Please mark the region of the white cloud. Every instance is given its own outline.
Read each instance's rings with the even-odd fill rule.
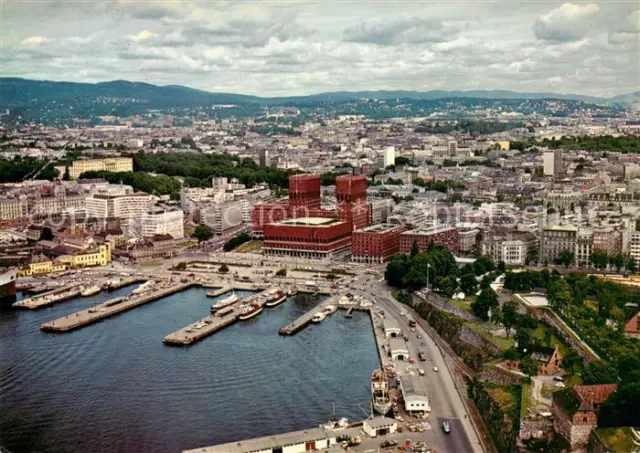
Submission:
[[[584,38],[591,28],[595,27],[595,15],[601,10],[597,4],[591,4],[579,5],[571,3],[565,3],[560,6],[549,13],[541,16],[537,19],[534,25],[534,34],[538,39],[552,41],[574,41]]]
[[[429,2],[319,2],[305,0],[276,2],[200,2],[189,0],[150,2],[110,0],[75,3],[43,0],[37,9],[24,2],[5,1],[0,39],[3,52],[3,75],[59,80],[96,81],[123,79],[161,84],[180,84],[213,91],[226,91],[265,95],[307,94],[336,90],[508,89],[526,91],[550,91],[604,95],[638,90],[638,23],[640,16],[637,6],[622,1],[570,4],[561,1],[516,3],[488,1],[441,4]]]
[[[148,40],[149,39],[153,36],[153,33],[148,30],[143,30],[138,33],[139,34],[132,35],[128,35],[128,39],[135,42]]]
[[[49,41],[46,37],[40,36],[31,36],[21,41],[21,44],[29,46],[37,45],[41,45],[46,43]]]

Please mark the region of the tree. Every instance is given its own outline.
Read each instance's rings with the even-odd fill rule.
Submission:
[[[602,270],[606,269],[608,262],[608,256],[606,251],[599,249],[594,249],[590,255],[589,260],[595,268]]]
[[[286,277],[287,273],[287,270],[283,268],[281,269],[279,269],[275,274],[276,277]]]
[[[223,263],[224,264],[221,264],[218,270],[218,272],[223,273],[228,273],[229,271],[229,269],[227,265]]]
[[[624,255],[620,253],[616,253],[609,258],[609,263],[616,268],[618,272],[624,267],[625,263],[625,257]]]
[[[417,240],[414,240],[412,244],[411,250],[411,254],[410,255],[412,258],[418,255],[419,251],[419,248]]]
[[[571,251],[567,249],[560,252],[556,260],[556,263],[559,264],[565,265],[565,267],[569,267],[572,263],[574,260],[575,256],[574,252]]]
[[[518,350],[523,351],[533,345],[533,331],[529,328],[522,326],[518,326],[515,338],[517,342],[518,346]]]
[[[449,298],[453,296],[458,286],[456,278],[451,276],[445,277],[437,277],[434,282],[434,286],[445,296]]]
[[[503,325],[505,329],[507,338],[508,338],[512,327],[515,323],[517,319],[517,306],[516,302],[512,301],[508,301],[503,305],[502,309],[502,313],[501,320]]]
[[[522,372],[531,377],[538,375],[538,363],[532,358],[530,354],[526,354],[520,361],[520,368]]]
[[[590,361],[581,374],[583,384],[588,385],[602,384],[617,383],[618,377],[618,373],[615,367],[610,362],[602,360]]]
[[[506,266],[505,262],[501,260],[502,261],[499,261],[497,265],[496,270],[499,275],[505,274],[506,272]]]
[[[563,359],[562,366],[565,370],[570,370],[572,374],[575,373],[575,368],[580,365],[582,365],[582,359],[580,355],[574,350],[570,350],[567,354]]]
[[[464,274],[460,279],[460,283],[461,289],[467,296],[473,294],[477,291],[478,285],[476,278],[473,274]]]
[[[555,309],[561,309],[569,305],[573,302],[573,298],[571,288],[565,279],[557,277],[551,281],[548,286],[548,297],[551,306]]]
[[[490,309],[495,310],[499,305],[497,294],[491,288],[487,288],[482,290],[482,291],[475,301],[471,305],[472,308],[475,315],[482,319],[487,320],[489,319],[488,313]]]
[[[636,273],[637,271],[637,263],[635,258],[630,256],[625,266],[627,271],[631,273]]]
[[[71,180],[70,172],[69,170],[69,166],[67,165],[66,164],[64,173],[62,179],[62,180],[67,181]]]
[[[203,224],[196,225],[196,227],[192,235],[194,237],[197,239],[199,244],[208,240],[212,238],[214,234],[213,230],[207,225]]]
[[[495,265],[491,257],[486,255],[483,255],[478,257],[474,263],[474,270],[476,275],[481,275],[487,272],[491,272],[495,269]]]

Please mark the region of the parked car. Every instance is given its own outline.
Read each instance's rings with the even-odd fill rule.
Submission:
[[[437,366],[434,366],[433,369],[434,372],[438,372],[439,370]]]
[[[444,432],[448,434],[451,432],[451,428],[449,423],[448,421],[444,421],[442,424],[442,428]]]
[[[398,442],[395,440],[384,440],[380,445],[381,448],[393,447],[398,445]]]
[[[559,382],[563,382],[563,377],[559,376],[554,376],[553,379],[554,381]]]
[[[426,361],[426,357],[424,353],[425,352],[419,352],[418,357],[419,355],[419,360],[422,361]]]

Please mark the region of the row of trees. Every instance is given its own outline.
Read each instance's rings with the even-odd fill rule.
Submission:
[[[452,254],[445,246],[437,245],[432,242],[429,246],[427,251],[419,253],[417,243],[413,244],[411,255],[399,254],[392,257],[387,266],[385,273],[385,277],[390,285],[402,289],[418,290],[425,287],[428,283],[432,283],[434,287],[452,295],[458,287],[456,262]]]
[[[17,156],[12,159],[0,159],[0,183],[20,182],[37,174],[37,179],[44,179],[51,180],[60,176],[58,171],[54,167],[54,163],[32,157],[25,157]]]
[[[148,154],[140,152],[132,155],[135,171],[151,172],[173,176],[180,176],[185,178],[185,186],[209,186],[213,177],[222,176],[239,179],[241,183],[251,187],[257,183],[264,182],[274,186],[288,188],[288,177],[295,172],[274,169],[266,167],[260,167],[254,160],[246,158],[242,159],[226,154],[177,153],[171,154],[164,153]]]
[[[223,245],[223,249],[225,252],[230,251],[247,242],[251,240],[251,236],[246,233],[241,233],[228,241]]]
[[[593,249],[592,253],[589,256],[589,261],[594,268],[601,270],[605,270],[607,267],[614,268],[619,272],[623,269],[634,274],[637,270],[637,261],[632,256],[619,253],[609,255],[605,250],[599,249]],[[574,263],[575,257],[575,253],[570,250],[564,250],[558,254],[558,256],[555,261],[555,264],[563,265],[567,267]]]
[[[97,178],[102,178],[113,184],[122,183],[132,186],[135,191],[141,191],[156,195],[169,195],[174,199],[178,199],[180,195],[182,185],[179,180],[173,177],[164,175],[152,175],[143,171],[132,172],[88,171],[81,174],[80,178],[92,179]]]

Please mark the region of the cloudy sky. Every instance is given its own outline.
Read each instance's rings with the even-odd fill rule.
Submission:
[[[232,92],[270,96],[304,94],[343,90],[507,89],[529,92],[538,91],[608,96],[640,90],[640,9],[638,1],[561,2],[557,1],[457,1],[297,0],[203,1],[181,0],[88,0],[0,0],[1,10],[0,51],[1,75],[40,79],[94,82],[121,79],[159,84],[179,84],[210,91]]]

